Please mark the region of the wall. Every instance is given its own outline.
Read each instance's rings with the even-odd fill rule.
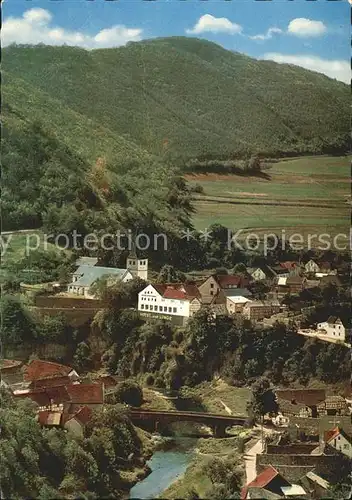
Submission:
[[[73,298],[69,297],[49,296],[39,295],[35,297],[35,306],[39,307],[50,308],[73,308],[94,309],[103,308],[105,304],[101,301],[96,299],[86,299],[81,297]]]
[[[318,474],[329,474],[329,472],[338,466],[339,460],[341,460],[338,455],[296,455],[268,454],[264,454],[260,455],[257,455],[257,473],[260,472],[270,464],[280,472],[280,466],[294,466],[299,468],[302,467],[315,467]]]
[[[82,309],[78,308],[74,309],[62,308],[38,307],[32,307],[31,310],[36,314],[43,316],[55,316],[59,314],[63,314],[67,322],[70,326],[76,327],[81,326],[88,322],[92,320],[99,309]]]
[[[267,444],[267,454],[280,454],[284,455],[289,454],[309,454],[317,447],[317,443],[310,444],[298,443],[297,444],[283,445],[275,445]]]
[[[48,344],[40,345],[36,344],[32,345],[30,344],[12,347],[6,347],[6,356],[12,359],[27,360],[32,354],[36,357],[43,359],[62,359],[62,360],[71,358],[71,347],[67,345],[63,345],[54,343],[46,343]]]

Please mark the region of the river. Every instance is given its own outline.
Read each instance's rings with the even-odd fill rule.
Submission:
[[[197,440],[196,438],[187,438],[177,437],[174,445],[171,449],[163,451],[161,450],[154,453],[151,459],[147,462],[152,471],[145,479],[137,483],[130,491],[129,499],[142,499],[144,500],[156,498],[185,472],[193,456],[193,450]]]

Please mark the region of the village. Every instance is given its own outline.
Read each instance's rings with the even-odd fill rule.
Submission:
[[[209,308],[214,315],[240,316],[256,324],[269,326],[277,322],[295,325],[298,334],[334,343],[338,342],[350,347],[350,330],[339,317],[329,315],[322,321],[314,325],[303,326],[302,316],[308,309],[298,295],[311,290],[329,288],[337,289],[345,284],[346,272],[344,268],[344,276],[339,275],[339,270],[329,262],[317,262],[311,259],[306,262],[283,261],[272,267],[267,264],[253,268],[248,268],[237,274],[230,274],[225,268],[206,276],[196,275],[188,278],[183,282],[158,282],[157,277],[148,280],[148,259],[139,258],[134,250],[127,256],[125,268],[112,268],[99,266],[97,257],[80,257],[76,262],[76,269],[72,275],[72,281],[66,285],[52,283],[50,293],[37,296],[36,305],[46,307],[45,312],[72,309],[86,311],[91,308],[95,312],[95,305],[94,284],[104,278],[110,283],[126,283],[138,277],[145,282],[145,286],[138,294],[138,302],[134,305],[142,318],[170,321],[174,325],[185,326],[190,318],[203,307]],[[32,289],[23,285],[23,291]],[[296,301],[299,307],[290,307]],[[76,298],[81,300],[69,301]]]
[[[276,415],[265,415],[263,425],[254,427],[252,436],[245,448],[243,458],[246,476],[246,483],[241,492],[241,499],[266,498],[270,499],[289,498],[327,498],[331,488],[330,481],[339,470],[348,467],[352,456],[352,424],[351,419],[352,407],[350,386],[346,391],[346,396],[328,395],[324,389],[275,389],[275,395],[279,410]],[[11,391],[15,399],[22,400],[29,397],[37,409],[37,421],[44,428],[61,428],[78,438],[83,438],[85,429],[95,410],[100,409],[109,401],[109,397],[121,381],[119,377],[109,375],[99,376],[89,382],[72,367],[52,362],[36,359],[27,364],[11,360],[1,360],[1,386]],[[225,406],[227,415],[232,415],[231,409]]]
[[[304,263],[289,261],[281,262],[276,266],[263,265],[232,274],[223,270],[182,282],[160,282],[156,279],[149,279],[148,259],[138,257],[135,251],[128,255],[125,268],[100,267],[96,257],[79,257],[69,284],[52,283],[47,292],[35,298],[35,307],[45,314],[66,313],[69,320],[72,312],[79,316],[81,311],[85,318],[92,318],[104,305],[96,294],[94,285],[103,278],[108,285],[129,283],[138,278],[141,284],[135,308],[143,322],[158,320],[184,328],[191,318],[205,307],[214,318],[221,316],[240,317],[255,327],[266,328],[278,322],[293,326],[297,335],[312,337],[318,341],[350,347],[350,330],[338,316],[327,315],[324,321],[309,325],[304,322],[304,308],[289,307],[299,295],[310,289],[333,286],[339,288],[343,279],[337,268],[326,262],[317,262],[311,259]],[[351,387],[348,383],[343,392],[338,394],[326,389],[303,389],[274,387],[278,411],[264,415],[261,424],[257,423],[252,430],[261,429],[261,436],[251,440],[244,450],[243,459],[247,478],[241,494],[242,499],[267,498],[326,498],[330,491],[335,471],[348,467],[346,460],[352,459],[352,404]],[[15,399],[30,399],[36,407],[38,423],[44,428],[60,428],[81,438],[93,412],[110,402],[110,396],[124,379],[110,373],[82,374],[70,366],[42,359],[33,359],[27,363],[4,358],[1,362],[1,386],[10,391]],[[236,416],[236,409],[223,404],[225,413]],[[27,293],[30,288],[23,285],[23,291]]]

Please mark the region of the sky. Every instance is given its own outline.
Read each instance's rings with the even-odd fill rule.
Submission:
[[[328,1],[286,0],[259,1],[251,0],[182,0],[121,0],[117,1],[95,0],[4,0],[3,7],[2,45],[6,46],[12,43],[63,45],[74,45],[89,49],[121,46],[131,41],[168,36],[185,36],[203,38],[215,42],[227,49],[243,53],[258,59],[269,59],[277,62],[294,64],[323,73],[330,77],[350,83],[350,6],[347,0]]]

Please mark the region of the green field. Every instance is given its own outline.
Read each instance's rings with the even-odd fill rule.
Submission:
[[[317,230],[332,233],[349,232],[350,218],[350,157],[337,157],[317,156],[286,159],[274,164],[265,171],[266,178],[231,175],[220,175],[212,173],[186,176],[191,184],[200,184],[205,192],[195,196],[195,208],[194,223],[197,229],[203,229],[213,223],[218,222],[232,229],[285,229],[289,232]]]

